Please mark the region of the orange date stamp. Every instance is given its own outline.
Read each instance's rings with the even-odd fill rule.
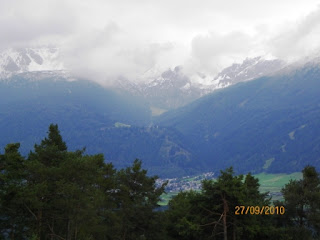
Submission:
[[[235,215],[249,215],[247,214],[254,215],[284,215],[285,211],[285,207],[283,206],[235,206]]]

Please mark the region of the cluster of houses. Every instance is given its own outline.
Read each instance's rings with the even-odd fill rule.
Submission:
[[[192,176],[187,176],[180,178],[170,178],[160,179],[160,178],[156,181],[157,186],[161,186],[163,183],[168,182],[167,186],[166,187],[166,191],[167,193],[172,192],[176,192],[192,190],[200,190],[202,185],[201,184],[202,180],[207,179],[213,179],[214,177],[214,172],[208,172],[200,175],[191,177]]]

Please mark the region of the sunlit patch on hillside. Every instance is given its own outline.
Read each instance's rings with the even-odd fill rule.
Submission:
[[[158,116],[166,112],[168,110],[164,109],[151,106],[150,109],[152,113],[152,116]]]
[[[119,122],[117,122],[113,125],[117,128],[129,128],[132,126],[130,125]]]

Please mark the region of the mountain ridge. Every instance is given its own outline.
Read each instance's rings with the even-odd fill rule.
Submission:
[[[143,74],[142,81],[135,82],[129,79],[120,77],[107,87],[120,92],[125,92],[134,96],[143,97],[152,107],[162,109],[161,112],[180,107],[185,105],[201,97],[218,89],[227,87],[236,83],[250,80],[276,72],[280,69],[287,65],[283,61],[275,59],[266,59],[262,57],[248,58],[241,63],[236,63],[224,69],[215,77],[209,82],[205,84],[198,81],[193,80],[184,73],[183,66],[178,66],[173,69],[168,69],[163,72],[156,70],[150,70]],[[44,78],[53,77],[57,78],[62,77],[72,80],[77,80],[70,71],[64,67],[63,58],[58,48],[32,48],[8,49],[0,53],[0,79],[7,79],[15,75],[23,75],[24,78],[36,79],[40,80]],[[201,79],[202,74],[198,73]]]

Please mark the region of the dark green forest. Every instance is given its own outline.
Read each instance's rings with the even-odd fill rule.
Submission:
[[[47,136],[25,157],[19,151],[20,143],[8,143],[0,157],[0,239],[60,240],[119,239],[123,240],[150,239],[168,240],[179,239],[183,240],[230,239],[320,239],[320,181],[319,174],[313,166],[307,166],[302,170],[303,179],[291,181],[282,189],[283,201],[272,202],[268,194],[259,192],[259,180],[250,174],[244,175],[236,175],[232,167],[226,169],[214,180],[203,180],[201,192],[192,191],[181,192],[171,200],[166,208],[162,208],[158,205],[165,190],[165,183],[161,186],[156,185],[157,176],[150,176],[142,167],[142,162],[137,159],[129,167],[117,169],[110,163],[106,163],[103,154],[87,155],[84,149],[69,151],[61,136],[57,125],[50,124]]]

